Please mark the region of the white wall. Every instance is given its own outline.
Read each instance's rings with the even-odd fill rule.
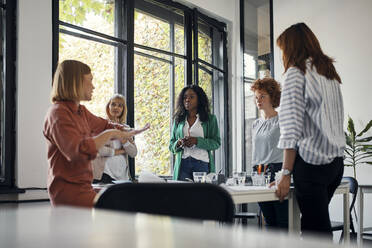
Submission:
[[[18,5],[17,24],[18,28],[17,33],[17,109],[17,135],[16,174],[16,183],[18,187],[46,187],[47,168],[46,149],[45,140],[42,134],[44,116],[49,105],[49,93],[51,88],[52,68],[52,11],[51,1],[47,0],[19,0]]]
[[[361,130],[372,117],[372,110],[370,101],[372,89],[372,78],[369,74],[372,67],[372,31],[371,27],[372,21],[372,0],[360,0],[356,1],[344,0],[314,0],[310,1],[304,0],[274,0],[274,40],[289,26],[298,22],[305,22],[312,30],[319,40],[322,48],[325,53],[336,60],[335,66],[343,82],[342,87],[342,91],[344,100],[345,118],[349,115],[354,119],[357,130]],[[362,165],[357,170],[357,178],[359,183],[366,184],[371,183],[372,171],[372,166]],[[336,196],[331,205],[331,217],[342,220],[341,198]],[[275,76],[280,82],[282,79],[283,67],[279,57],[279,52],[276,45],[274,50],[275,60]],[[372,195],[366,195],[365,210],[367,214],[364,219],[367,226],[372,226],[372,216],[371,212],[366,210],[372,208]],[[352,176],[352,170],[346,167],[344,175]]]

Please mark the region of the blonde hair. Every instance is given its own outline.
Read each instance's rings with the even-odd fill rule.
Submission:
[[[89,66],[79,61],[73,60],[65,60],[59,64],[54,75],[52,89],[50,98],[52,103],[54,103],[57,101],[78,101],[81,99],[83,92],[82,91],[83,76],[92,72]]]
[[[120,94],[114,94],[110,99],[106,105],[106,112],[107,116],[110,120],[114,120],[113,119],[111,115],[109,110],[109,106],[112,100],[116,99],[120,99],[123,105],[123,110],[120,116],[119,117],[119,124],[126,124],[127,114],[127,110],[126,101],[124,96]]]

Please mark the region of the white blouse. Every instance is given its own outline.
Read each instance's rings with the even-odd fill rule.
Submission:
[[[209,163],[209,156],[207,151],[199,148],[195,145],[191,147],[184,147],[184,150],[182,156],[183,159],[190,157],[190,156],[198,160]],[[191,128],[186,118],[184,127],[183,128],[184,138],[185,136],[198,137],[203,137],[204,139],[204,131],[199,118],[199,116],[197,113],[197,118],[193,125],[192,124]]]
[[[121,143],[120,140],[110,140],[102,147],[98,151],[98,155],[96,159],[92,162],[93,168],[94,179],[101,179],[102,173],[104,173],[116,180],[129,180],[128,155],[134,158],[137,154],[137,148],[135,144],[128,141],[124,144]],[[126,154],[119,155],[115,155],[115,150],[122,148],[125,150]]]

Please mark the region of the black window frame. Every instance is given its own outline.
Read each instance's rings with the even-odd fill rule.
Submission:
[[[16,84],[15,80],[16,64],[16,18],[17,0],[3,0],[1,3],[1,8],[5,14],[2,18],[2,24],[3,37],[5,36],[4,44],[2,44],[3,53],[3,69],[4,75],[3,88],[4,120],[2,115],[1,117],[2,121],[2,125],[4,125],[4,134],[1,146],[2,151],[0,161],[0,191],[13,192],[19,192],[15,185],[15,167],[16,145]],[[5,26],[3,22],[3,21],[5,21]]]
[[[117,22],[122,28],[117,25],[115,27],[116,38],[64,22],[59,20],[59,0],[53,0],[52,6],[53,10],[52,18],[53,20],[53,74],[58,62],[58,50],[60,26],[67,26],[71,28],[75,28],[81,32],[87,33],[87,35],[77,34],[73,34],[82,38],[90,39],[93,35],[96,39],[118,42],[126,46],[125,50],[121,55],[119,51],[116,56],[118,66],[117,67],[116,75],[122,75],[123,80],[115,80],[115,90],[125,95],[127,100],[128,115],[127,119],[128,125],[133,126],[135,121],[134,104],[134,54],[159,59],[155,56],[140,52],[134,50],[136,48],[168,55],[172,58],[179,57],[185,59],[185,85],[194,83],[198,85],[198,81],[193,74],[192,66],[200,63],[206,65],[214,70],[224,74],[224,81],[221,87],[224,94],[224,100],[223,98],[224,108],[223,113],[216,116],[222,117],[225,124],[223,130],[225,147],[223,151],[223,166],[226,174],[229,170],[228,163],[229,154],[228,145],[229,136],[228,119],[228,77],[227,68],[228,64],[227,57],[227,41],[226,24],[209,17],[200,12],[196,9],[192,9],[179,3],[168,0],[115,0],[115,16],[120,16],[119,18],[115,17]],[[171,8],[183,13],[183,21],[185,40],[185,50],[184,55],[177,54],[173,50],[167,51],[134,43],[134,13],[135,9],[146,12],[161,19],[170,20],[174,23],[179,22],[179,18],[176,13],[172,13]],[[222,41],[223,49],[220,49],[223,54],[222,69],[214,65],[193,56],[193,33],[197,27],[194,23],[195,15],[199,16],[206,22],[223,33]],[[129,163],[130,173],[133,179],[135,176],[135,166],[134,159],[130,158]],[[174,82],[171,88],[171,101],[174,107]],[[174,111],[171,107],[170,112],[172,117]],[[71,32],[61,31],[63,32],[71,35]]]

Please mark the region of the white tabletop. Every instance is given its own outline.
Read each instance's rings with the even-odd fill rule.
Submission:
[[[65,207],[53,208],[45,206],[14,208],[4,208],[0,206],[0,241],[1,247],[87,247],[91,248],[100,247],[139,247],[143,248],[200,247],[216,248],[229,247],[273,247],[277,248],[298,247],[300,243],[301,248],[314,247],[320,248],[325,247],[333,247],[330,243],[322,242],[318,239],[302,241],[294,237],[290,237],[286,234],[269,233],[259,229],[247,229],[235,226],[221,226],[198,222],[186,221],[181,219],[142,214],[130,214],[100,210],[94,210]]]

